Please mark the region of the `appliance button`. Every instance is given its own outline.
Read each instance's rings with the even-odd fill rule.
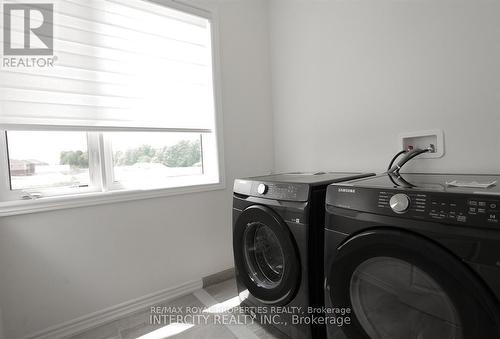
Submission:
[[[466,222],[466,216],[462,215],[460,215],[457,217],[457,221],[460,222]]]
[[[496,209],[497,208],[497,204],[495,203],[491,203],[489,207],[491,208],[489,209]]]
[[[390,205],[392,210],[395,212],[400,214],[406,212],[408,209],[410,204],[410,200],[408,196],[404,194],[399,193],[394,195],[393,195],[390,200]]]
[[[473,206],[477,206],[478,202],[477,204],[477,201],[471,201],[473,200],[469,201],[469,205]]]
[[[469,213],[476,213],[476,208],[474,207],[470,207],[469,209]]]
[[[257,191],[258,193],[263,195],[263,194],[267,193],[268,189],[268,186],[262,183],[258,185]]]
[[[480,201],[479,203],[478,201],[478,206],[485,207],[486,206],[486,202],[482,201]]]
[[[477,212],[478,210],[478,213],[484,213],[487,211],[483,208],[478,208]]]

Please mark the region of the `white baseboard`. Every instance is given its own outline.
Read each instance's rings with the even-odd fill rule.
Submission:
[[[66,338],[94,328],[106,323],[113,321],[154,305],[169,300],[192,293],[197,290],[202,288],[202,279],[182,284],[178,286],[160,291],[113,306],[63,323],[23,337],[23,339],[47,339]]]

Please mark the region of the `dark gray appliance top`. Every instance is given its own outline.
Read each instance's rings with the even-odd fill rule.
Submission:
[[[370,175],[375,175],[372,173],[367,174],[355,172],[292,172],[290,173],[284,173],[261,176],[247,178],[244,180],[255,181],[297,184],[307,184],[312,186],[329,184],[332,183],[363,178]]]
[[[352,210],[368,214],[373,214],[468,227],[494,229],[497,233],[500,223],[500,175],[454,174],[417,174],[419,173],[392,175],[386,173],[377,176],[348,182],[329,185],[327,190],[326,199],[327,210],[337,209]]]
[[[352,181],[347,184],[341,184],[349,186],[371,188],[404,189],[430,191],[453,193],[478,194],[500,194],[500,175],[462,174],[434,174],[412,173],[402,173],[398,175],[383,174],[367,178]]]
[[[262,198],[289,201],[306,202],[309,198],[311,190],[320,187],[325,187],[331,183],[340,182],[362,178],[373,175],[372,173],[367,174],[344,172],[324,172],[302,173],[289,173],[275,174],[235,180],[234,184],[233,193]]]

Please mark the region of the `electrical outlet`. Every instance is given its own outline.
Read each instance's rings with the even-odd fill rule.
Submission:
[[[413,149],[417,148],[424,149],[428,148],[432,149],[431,151],[420,155],[419,158],[438,158],[443,157],[444,153],[444,135],[442,130],[436,130],[432,130],[415,132],[409,132],[400,134],[400,147],[403,149]]]

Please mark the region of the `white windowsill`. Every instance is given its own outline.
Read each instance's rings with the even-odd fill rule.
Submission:
[[[225,183],[221,183],[205,184],[190,186],[168,188],[141,190],[117,190],[113,191],[85,193],[66,196],[48,197],[30,200],[23,200],[3,202],[0,203],[0,217],[34,213],[65,209],[114,203],[137,200],[166,197],[190,193],[195,193],[225,189]]]

